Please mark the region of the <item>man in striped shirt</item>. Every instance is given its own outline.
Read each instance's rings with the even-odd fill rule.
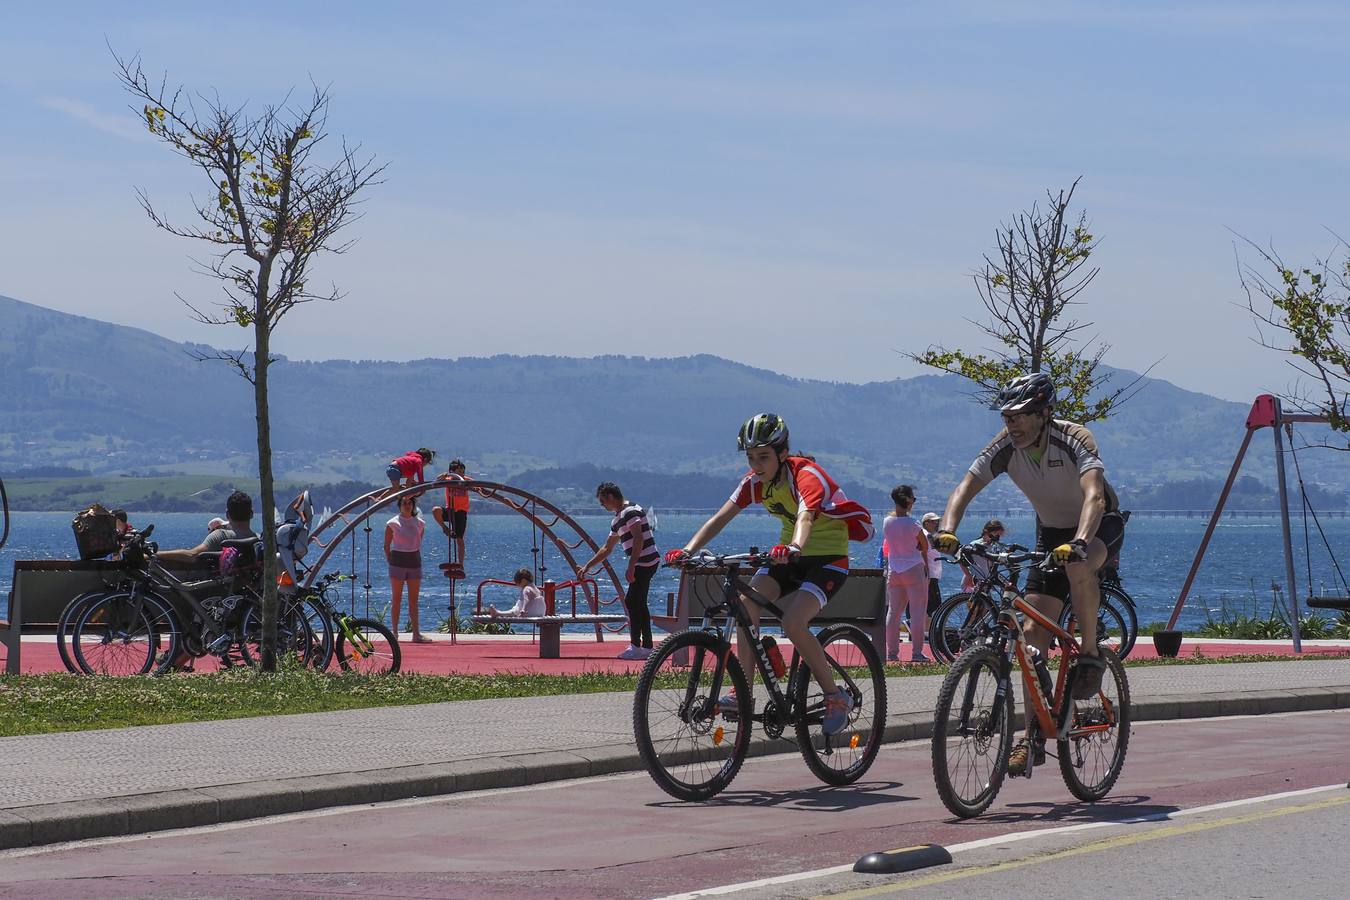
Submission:
[[[581,577],[585,578],[590,570],[605,560],[621,541],[628,560],[626,578],[628,588],[623,599],[630,622],[630,646],[620,654],[620,659],[637,660],[650,656],[653,644],[648,597],[651,581],[661,561],[647,515],[641,506],[625,499],[620,488],[614,482],[604,482],[598,486],[596,496],[602,506],[613,515],[609,536],[606,542],[581,569]]]

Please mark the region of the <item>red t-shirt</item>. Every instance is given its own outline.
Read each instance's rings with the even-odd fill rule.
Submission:
[[[393,460],[393,464],[397,466],[405,478],[415,478],[418,483],[423,483],[425,462],[420,454],[416,452],[410,452]]]

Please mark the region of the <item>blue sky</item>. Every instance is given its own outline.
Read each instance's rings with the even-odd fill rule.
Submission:
[[[1005,3],[918,4],[239,3],[226,15],[195,4],[26,4],[6,9],[0,62],[0,294],[218,346],[240,343],[240,334],[193,324],[174,295],[209,300],[213,285],[192,272],[190,244],[154,231],[132,193],[140,185],[170,214],[182,215],[199,178],[142,132],[114,80],[107,44],[194,89],[261,104],[313,79],[332,88],[330,128],[389,163],[388,182],[370,191],[356,249],[318,269],[349,293],[340,305],[298,311],[278,335],[278,350],[294,357],[400,359],[501,353],[681,355],[707,351],[797,376],[863,382],[917,373],[896,351],[979,343],[966,319],[980,311],[969,275],[992,248],[996,224],[1081,174],[1080,198],[1101,241],[1099,274],[1080,313],[1112,347],[1108,362],[1139,369],[1161,358],[1155,374],[1193,389],[1241,400],[1291,380],[1279,357],[1255,346],[1236,275],[1233,232],[1272,243],[1293,260],[1328,251],[1350,205],[1350,81],[1345,78],[1350,6],[1312,3]]]

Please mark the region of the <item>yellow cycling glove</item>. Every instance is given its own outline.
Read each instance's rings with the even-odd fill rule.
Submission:
[[[941,552],[948,554],[955,553],[961,546],[959,538],[954,533],[947,531],[941,531],[935,537],[933,541],[934,546]]]
[[[1087,547],[1084,541],[1077,539],[1057,546],[1051,552],[1051,558],[1056,564],[1061,566],[1087,558]]]

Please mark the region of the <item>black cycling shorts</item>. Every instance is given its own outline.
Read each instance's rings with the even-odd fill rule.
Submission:
[[[1063,569],[1047,572],[1034,567],[1029,573],[1026,586],[1026,594],[1037,593],[1055,597],[1062,602],[1068,603],[1070,590],[1068,577]],[[1124,537],[1124,519],[1119,513],[1113,512],[1104,515],[1095,536],[1106,544],[1108,561],[1120,552]],[[1038,526],[1036,548],[1040,551],[1047,551],[1074,539],[1078,529],[1047,528]]]
[[[824,556],[800,556],[791,562],[760,568],[756,574],[770,576],[780,586],[780,599],[799,589],[812,594],[823,608],[828,601],[839,589],[848,577],[848,557]]]

